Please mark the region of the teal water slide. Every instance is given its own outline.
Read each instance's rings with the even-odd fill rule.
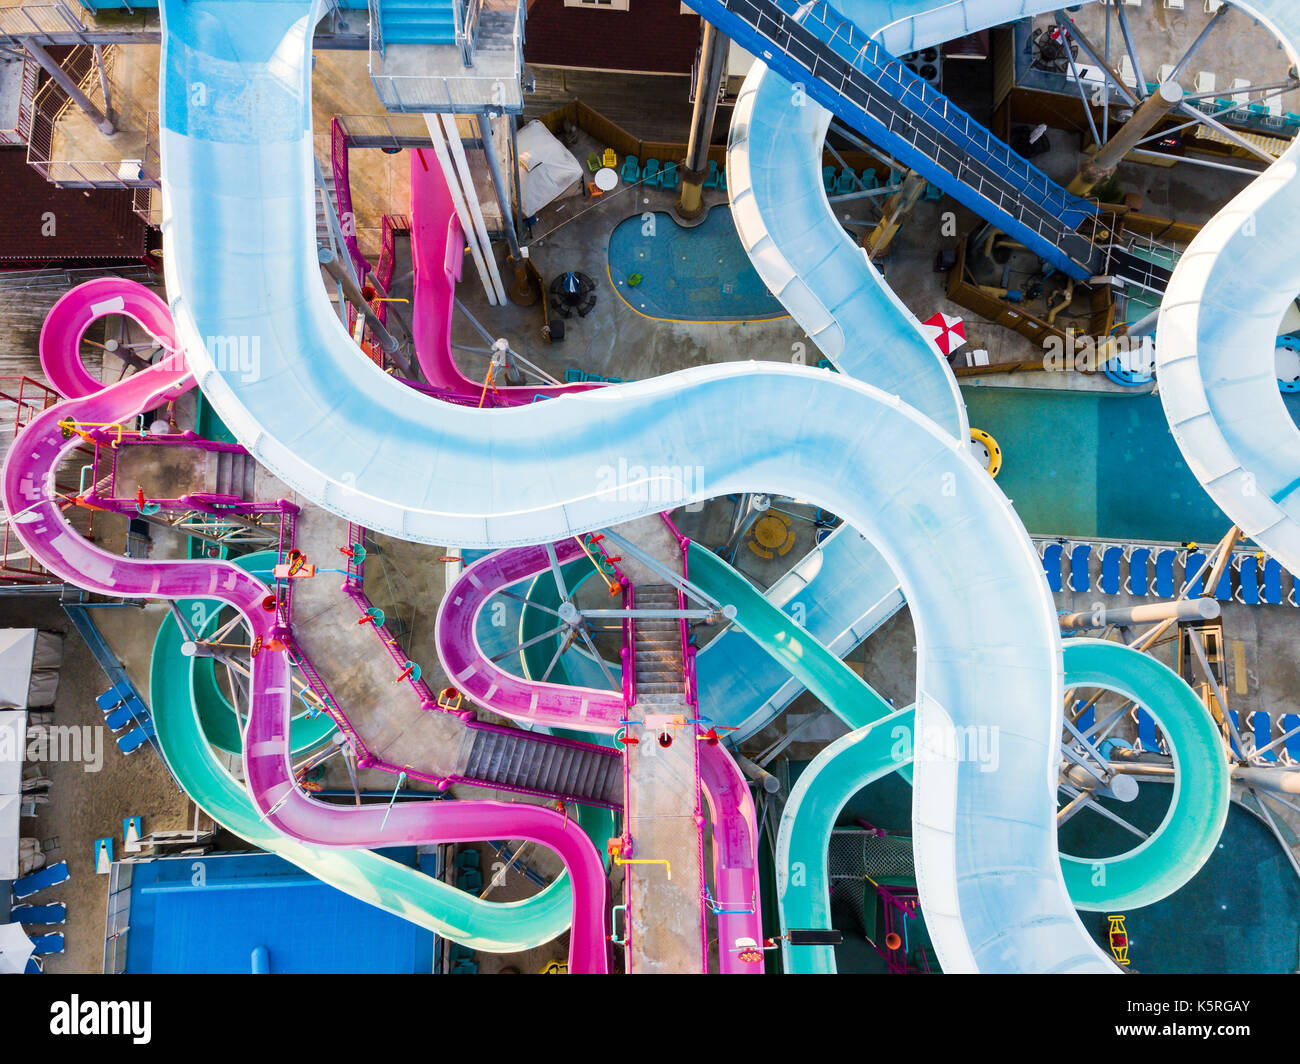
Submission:
[[[196,659],[181,655],[182,631],[170,615],[160,625],[152,660],[150,701],[158,737],[167,764],[186,792],[218,823],[254,846],[276,853],[322,881],[447,938],[486,952],[516,952],[544,944],[569,929],[572,900],[567,876],[553,882],[532,898],[512,903],[487,902],[370,850],[308,846],[272,828],[262,819],[241,783],[233,777],[215,751],[205,728],[208,720],[220,717],[201,713],[194,692],[202,691],[206,682],[191,671]],[[251,555],[236,562],[256,573],[265,563],[265,556]],[[180,601],[181,610],[190,618],[194,604],[208,600]]]
[[[896,710],[842,661],[805,632],[734,569],[704,547],[692,543],[690,557],[691,579],[706,592],[737,607],[736,624],[854,730],[827,747],[804,771],[791,794],[781,825],[777,849],[778,893],[784,927],[829,927],[829,887],[826,877],[826,853],[837,814],[854,793],[887,773],[898,770],[911,778],[913,710]],[[1229,797],[1229,774],[1218,729],[1195,693],[1176,674],[1155,659],[1118,643],[1074,638],[1064,643],[1065,681],[1069,687],[1102,687],[1137,702],[1157,719],[1171,746],[1176,774],[1169,811],[1160,826],[1137,848],[1110,858],[1085,860],[1062,854],[1061,867],[1072,903],[1079,909],[1131,908],[1154,903],[1184,886],[1209,857],[1226,821]],[[834,971],[831,949],[800,947],[792,958],[786,945],[787,971]]]

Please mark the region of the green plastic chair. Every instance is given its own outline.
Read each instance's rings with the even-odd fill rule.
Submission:
[[[674,189],[679,185],[679,180],[677,163],[673,161],[665,162],[660,181],[660,187],[669,190]]]
[[[588,156],[586,162],[587,167],[591,174],[595,174],[601,167],[600,157],[595,152],[591,152]]]
[[[658,187],[661,179],[661,169],[659,160],[652,158],[648,158],[641,175],[641,180],[643,184],[649,187]]]
[[[633,155],[629,155],[625,157],[621,172],[622,181],[629,183],[634,184],[639,180],[639,161],[637,157]]]
[[[719,178],[720,168],[715,160],[709,159],[706,176],[702,186],[705,189],[717,189],[719,182]]]

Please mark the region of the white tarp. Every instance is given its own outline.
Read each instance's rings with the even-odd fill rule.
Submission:
[[[21,798],[16,795],[0,796],[0,881],[19,879],[19,822],[21,803]]]
[[[0,708],[21,708],[52,705],[56,695],[59,671],[62,660],[63,643],[61,635],[30,629],[0,629]]]
[[[0,796],[15,795],[21,793],[21,776],[23,767],[27,720],[27,712],[20,710],[0,711]]]
[[[532,216],[583,177],[583,167],[568,149],[537,119],[526,124],[517,134],[517,149],[520,173],[520,196],[522,213],[526,217]]]

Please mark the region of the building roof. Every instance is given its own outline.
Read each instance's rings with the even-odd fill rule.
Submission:
[[[5,192],[4,226],[0,226],[0,264],[62,262],[66,260],[139,261],[144,255],[146,247],[146,224],[132,209],[132,191],[124,189],[58,189],[27,164],[25,147],[0,148],[0,186]]]
[[[525,61],[532,64],[603,70],[690,75],[700,39],[700,18],[692,12],[684,13],[677,0],[628,0],[628,10],[596,7],[566,7],[563,0],[531,0],[525,34]]]

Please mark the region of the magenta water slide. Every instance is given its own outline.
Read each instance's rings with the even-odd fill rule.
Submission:
[[[51,385],[64,397],[75,398],[90,396],[102,389],[103,384],[87,370],[80,357],[81,342],[89,327],[97,320],[111,316],[126,317],[142,327],[168,350],[176,350],[177,346],[171,314],[163,298],[136,282],[116,277],[105,277],[88,281],[74,288],[59,299],[48,315],[42,327],[39,344],[42,368]]]
[[[455,287],[461,276],[465,251],[464,236],[445,177],[435,156],[418,149],[411,153],[411,250],[414,270],[413,313],[413,337],[417,361],[430,385],[478,399],[484,384],[467,377],[460,371],[452,355],[451,329],[455,302]],[[546,386],[496,386],[506,405],[531,403],[539,396],[547,397],[599,388],[600,384],[584,383]]]
[[[490,659],[481,648],[475,631],[480,614],[498,592],[532,578],[552,566],[545,544],[495,551],[466,568],[441,601],[435,628],[436,648],[450,681],[475,704],[528,725],[614,733],[626,717],[626,706],[621,692],[534,681],[517,676]],[[715,896],[712,904],[718,923],[720,971],[729,974],[760,974],[763,966],[743,963],[737,952],[722,945],[743,938],[762,939],[757,868],[757,831],[752,796],[736,763],[723,747],[700,744],[700,780],[711,811]],[[558,566],[583,558],[584,549],[574,537],[552,544]]]
[[[193,384],[181,355],[170,354],[157,364],[97,393],[69,399],[37,415],[8,454],[3,471],[3,500],[17,534],[29,551],[53,574],[91,590],[120,597],[216,598],[239,610],[265,649],[252,661],[252,689],[245,745],[245,775],[251,797],[268,824],[299,841],[322,846],[378,848],[400,845],[469,842],[501,837],[530,840],[554,850],[564,862],[574,886],[570,960],[572,971],[607,972],[605,874],[600,854],[574,821],[548,808],[528,804],[481,801],[412,803],[383,808],[331,806],[307,797],[295,784],[289,754],[289,730],[292,692],[287,654],[277,648],[288,636],[260,606],[268,591],[261,581],[232,564],[216,561],[145,561],[115,556],[84,540],[66,521],[49,491],[60,460],[81,442],[76,436],[66,438],[58,422],[70,418],[80,423],[113,424],[175,398]],[[69,315],[65,336],[71,337],[78,324],[77,315]]]

